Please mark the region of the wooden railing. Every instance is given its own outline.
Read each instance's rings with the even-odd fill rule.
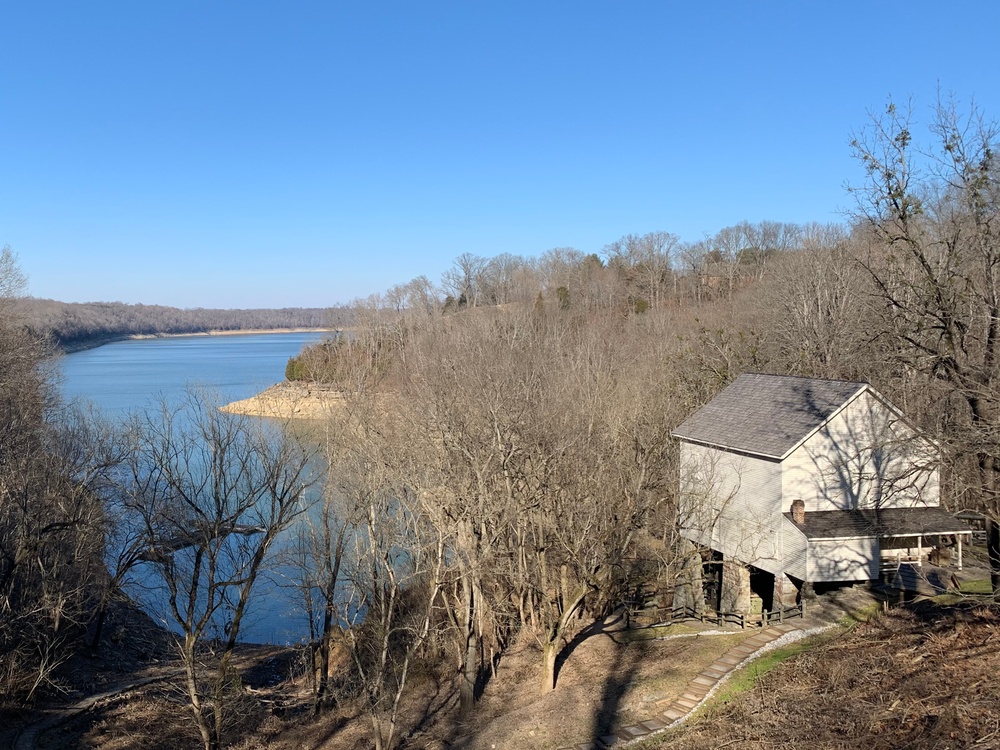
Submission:
[[[663,607],[658,605],[654,595],[641,595],[622,606],[630,626],[637,629],[687,620],[693,620],[720,625],[736,625],[745,629],[751,627],[765,627],[771,624],[783,622],[788,619],[805,617],[805,606],[802,602],[794,606],[756,613],[732,611],[718,611],[707,609],[699,612],[688,606]],[[644,625],[636,624],[641,622],[649,623]]]
[[[714,623],[720,626],[727,624],[737,625],[745,629],[749,627],[767,626],[771,624],[783,622],[788,619],[805,617],[805,605],[801,603],[791,607],[781,608],[770,612],[765,610],[761,613],[703,611],[699,613],[690,607],[676,607],[671,610],[670,617],[671,622],[686,620],[698,620],[702,622]]]
[[[894,555],[883,555],[880,559],[880,572],[888,572],[898,570],[901,564],[909,564],[918,567],[922,567],[922,558],[918,555],[911,555],[898,553]]]

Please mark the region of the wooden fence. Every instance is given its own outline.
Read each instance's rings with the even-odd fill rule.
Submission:
[[[751,627],[765,627],[771,624],[783,622],[788,619],[805,617],[805,605],[801,603],[791,607],[783,608],[770,612],[766,610],[760,613],[734,612],[718,612],[709,610],[698,612],[689,607],[674,607],[670,612],[670,622],[676,622],[686,620],[698,620],[702,622],[714,623],[720,626],[728,624],[737,625],[744,629]]]

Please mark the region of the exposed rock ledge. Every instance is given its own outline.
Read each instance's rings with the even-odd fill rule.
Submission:
[[[286,381],[277,384],[250,398],[234,402],[220,407],[221,411],[234,414],[281,419],[322,419],[329,415],[332,410],[342,403],[343,398],[340,392],[326,386],[312,384],[294,383]]]

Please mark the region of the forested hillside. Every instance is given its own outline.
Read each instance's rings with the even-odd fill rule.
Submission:
[[[944,503],[953,510],[972,508],[1000,517],[998,348],[1000,332],[1000,174],[993,156],[997,129],[977,116],[966,118],[945,103],[938,109],[930,151],[917,151],[905,116],[893,106],[859,132],[852,146],[869,179],[852,190],[858,205],[852,220],[840,226],[742,222],[692,244],[666,232],[624,236],[595,255],[559,248],[536,258],[462,255],[437,287],[422,277],[358,304],[351,334],[317,345],[289,363],[288,377],[327,383],[343,392],[346,406],[333,420],[331,459],[342,505],[330,515],[342,536],[366,530],[368,561],[406,550],[415,569],[393,596],[413,596],[411,647],[428,638],[459,664],[460,714],[475,711],[475,687],[518,633],[534,632],[541,645],[542,690],[553,689],[557,654],[581,612],[586,622],[607,614],[644,582],[668,591],[686,560],[676,541],[678,473],[671,429],[740,373],[758,371],[870,382],[924,428],[941,446]],[[377,729],[391,735],[399,674],[386,665],[367,697]],[[377,598],[365,600],[370,619],[378,614],[387,633],[400,613]],[[991,525],[991,554],[997,583],[997,524]],[[449,612],[436,636],[433,626],[438,606]],[[393,517],[391,530],[365,519]],[[428,549],[446,549],[443,557],[427,558]]]
[[[17,301],[20,315],[33,333],[49,339],[59,347],[72,349],[111,339],[141,335],[200,333],[210,331],[262,330],[267,329],[336,327],[344,324],[345,312],[338,308],[228,309],[183,309],[157,305],[129,304],[114,302],[68,303],[36,298],[23,298]]]
[[[669,603],[683,570],[702,561],[700,552],[680,543],[679,478],[673,428],[741,373],[753,371],[870,381],[941,446],[943,502],[952,510],[970,508],[1000,518],[1000,176],[994,158],[997,130],[977,116],[964,117],[945,104],[938,111],[930,143],[917,150],[908,120],[892,106],[858,133],[853,145],[868,180],[854,189],[857,212],[842,226],[743,221],[695,243],[664,232],[627,235],[592,254],[563,247],[535,257],[461,255],[437,286],[423,276],[360,302],[350,309],[349,330],[289,361],[288,376],[340,391],[336,405],[314,431],[224,415],[196,395],[177,410],[137,415],[121,434],[85,421],[45,421],[43,364],[24,327],[11,322],[0,330],[0,354],[9,359],[1,392],[10,434],[0,435],[0,605],[8,614],[0,631],[0,676],[8,705],[22,705],[53,685],[57,667],[87,639],[98,649],[106,603],[125,594],[129,571],[139,565],[172,596],[169,620],[178,637],[190,723],[162,746],[197,743],[210,750],[244,740],[266,722],[266,708],[242,687],[233,660],[242,620],[254,616],[248,595],[256,579],[280,564],[284,583],[299,593],[311,638],[290,695],[304,687],[324,736],[348,735],[377,748],[457,740],[472,748],[480,697],[491,681],[532,675],[541,694],[557,689],[560,663],[573,657],[576,636],[643,592]],[[529,650],[535,669],[505,676],[503,662],[517,643]],[[990,525],[995,584],[1000,584],[996,524]],[[177,693],[159,698],[161,715],[176,715]],[[288,530],[296,530],[279,563],[274,554]],[[432,694],[423,716],[403,710]],[[7,279],[18,277],[7,253]],[[312,474],[319,454],[326,472]],[[714,492],[709,479],[694,490]]]

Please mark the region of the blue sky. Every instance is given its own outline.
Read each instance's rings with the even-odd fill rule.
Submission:
[[[215,2],[33,2],[0,5],[5,63],[0,67],[0,241],[18,253],[33,295],[69,301],[113,300],[204,307],[326,306],[349,301],[423,274],[435,281],[460,253],[536,255],[562,245],[593,253],[626,233],[665,230],[692,241],[742,220],[837,221],[851,204],[843,185],[862,179],[848,147],[851,134],[889,99],[913,98],[918,121],[928,121],[938,86],[1000,118],[996,49],[1000,3],[743,2]]]

